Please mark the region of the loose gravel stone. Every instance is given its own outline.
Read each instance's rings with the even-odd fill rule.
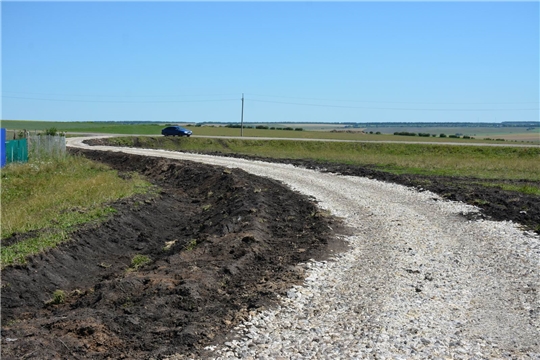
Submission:
[[[369,179],[316,172],[288,165],[155,150],[112,148],[117,151],[197,161],[228,167],[237,167],[254,174],[280,180],[295,190],[318,200],[321,207],[344,219],[354,233],[344,239],[350,243],[350,250],[335,256],[332,261],[307,263],[302,265],[306,270],[304,285],[291,288],[275,308],[252,314],[246,322],[236,327],[233,333],[235,340],[206,348],[215,359],[476,359],[540,359],[540,300],[538,294],[540,283],[540,238],[531,232],[524,232],[513,223],[482,220],[469,221],[462,214],[478,212],[475,207],[455,202],[445,201],[436,194]],[[72,146],[85,146],[78,139],[70,140]],[[186,357],[178,354],[170,359],[181,359]]]

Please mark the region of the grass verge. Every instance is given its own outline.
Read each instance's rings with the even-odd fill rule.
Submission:
[[[2,169],[1,198],[1,238],[3,242],[14,235],[28,233],[32,236],[1,248],[1,268],[16,263],[23,263],[28,255],[36,254],[67,240],[71,231],[81,224],[105,219],[116,211],[106,204],[135,194],[149,192],[152,186],[136,174],[129,174],[120,178],[117,173],[106,166],[78,156],[68,156],[61,159],[51,159],[41,162],[32,162],[25,164],[11,164]]]

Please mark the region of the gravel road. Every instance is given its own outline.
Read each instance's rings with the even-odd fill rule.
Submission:
[[[219,346],[209,347],[210,357],[229,359],[327,359],[540,359],[540,299],[538,293],[540,286],[540,238],[532,233],[524,232],[510,222],[470,221],[460,214],[478,211],[473,207],[460,203],[446,201],[433,193],[416,191],[402,186],[363,178],[321,173],[288,165],[164,151],[92,146],[95,150],[105,149],[143,155],[168,157],[242,169],[254,174],[280,180],[293,189],[317,199],[321,207],[344,219],[354,234],[346,238],[351,249],[326,262],[312,262],[302,265],[308,269],[304,285],[291,288],[279,307],[259,313],[235,329],[235,338]],[[86,147],[80,138],[68,139],[68,146]],[[170,359],[181,359],[185,356],[178,355]]]

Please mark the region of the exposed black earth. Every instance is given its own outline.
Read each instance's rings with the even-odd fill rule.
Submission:
[[[276,294],[283,294],[293,284],[303,281],[303,268],[295,265],[313,258],[321,259],[347,246],[334,235],[341,226],[340,221],[320,212],[313,201],[272,180],[256,177],[238,169],[232,170],[195,163],[115,153],[77,150],[79,154],[108,164],[126,176],[135,171],[144,175],[159,188],[158,194],[138,196],[111,204],[117,211],[108,221],[83,227],[75,232],[70,241],[59,247],[29,259],[27,264],[8,267],[2,271],[2,359],[8,359],[161,358],[174,353],[197,352],[205,346],[222,339],[235,324],[248,317],[250,312],[276,303]],[[150,261],[137,267],[133,258]],[[15,236],[12,243],[25,236]]]

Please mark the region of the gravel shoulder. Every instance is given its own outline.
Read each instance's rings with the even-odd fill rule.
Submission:
[[[328,358],[405,359],[540,359],[540,300],[538,296],[540,281],[540,240],[537,234],[525,232],[514,223],[483,220],[468,220],[463,214],[479,212],[477,208],[457,202],[448,201],[429,191],[420,192],[407,187],[365,178],[324,173],[283,164],[154,150],[95,146],[91,149],[118,151],[139,155],[165,157],[241,169],[252,174],[280,181],[302,194],[315,198],[320,207],[343,219],[352,230],[352,235],[345,237],[351,249],[323,262],[310,261],[302,264],[306,271],[305,283],[292,287],[280,299],[281,305],[251,315],[231,331],[228,339],[191,354],[177,354],[169,359],[197,358],[318,359]],[[68,139],[71,147],[88,147],[79,139]]]

